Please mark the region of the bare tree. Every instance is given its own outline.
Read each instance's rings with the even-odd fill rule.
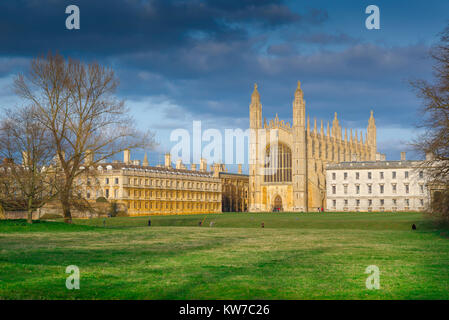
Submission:
[[[441,41],[432,49],[431,56],[435,63],[433,69],[434,81],[430,82],[423,80],[412,81],[412,86],[416,91],[418,96],[423,102],[421,122],[418,126],[425,130],[423,134],[414,142],[415,149],[427,157],[423,165],[427,170],[431,179],[430,185],[438,189],[438,196],[433,199],[432,209],[442,216],[442,218],[449,221],[449,25],[441,34]]]
[[[56,156],[58,170],[57,181],[59,199],[61,203],[65,221],[71,224],[71,200],[77,199],[74,181],[77,176],[86,174],[91,167],[95,167],[101,161],[112,158],[116,154],[128,149],[152,147],[154,142],[154,136],[150,131],[144,132],[137,130],[134,121],[129,115],[129,111],[123,101],[117,99],[114,95],[119,82],[112,69],[101,66],[95,62],[87,64],[71,59],[65,60],[61,55],[49,53],[46,57],[39,57],[32,60],[29,72],[25,75],[21,74],[15,80],[16,93],[21,97],[36,106],[39,120],[51,133],[53,150]]]
[[[5,159],[0,169],[0,203],[4,208],[12,210],[25,210],[28,212],[27,221],[32,224],[32,213],[37,209],[41,207],[55,195],[55,188],[49,182],[49,174],[48,167],[52,157],[52,152],[49,133],[36,117],[36,107],[24,107],[13,110],[4,110],[4,115],[0,123],[0,156]]]

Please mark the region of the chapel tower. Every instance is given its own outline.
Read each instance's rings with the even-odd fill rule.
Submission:
[[[294,95],[293,106],[293,141],[292,160],[293,206],[294,211],[308,211],[307,200],[307,162],[305,128],[305,103],[302,90],[300,86],[300,81],[298,81],[297,87]]]

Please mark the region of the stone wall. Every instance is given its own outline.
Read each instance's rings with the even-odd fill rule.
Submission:
[[[110,211],[111,203],[98,203],[92,203],[93,211],[81,211],[73,209],[71,210],[72,218],[89,218],[104,217],[108,215]],[[44,218],[55,218],[59,217],[63,218],[62,209],[61,205],[58,201],[54,201],[47,204],[43,207],[33,212],[33,220]],[[6,211],[5,214],[6,219],[27,219],[27,211]],[[126,215],[126,206],[122,204],[118,204],[118,209],[121,215]]]

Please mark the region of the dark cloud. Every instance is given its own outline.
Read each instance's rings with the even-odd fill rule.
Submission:
[[[164,132],[195,119],[201,119],[211,125],[246,127],[248,123],[248,106],[254,82],[259,83],[264,115],[271,119],[277,112],[282,119],[291,119],[291,105],[297,80],[301,80],[305,96],[308,114],[319,119],[332,119],[334,110],[338,112],[343,127],[365,127],[370,109],[374,109],[378,127],[393,127],[409,131],[414,124],[419,103],[407,84],[407,79],[430,77],[431,63],[427,58],[429,43],[416,43],[415,37],[410,41],[401,42],[403,38],[396,36],[393,42],[383,41],[385,36],[393,31],[387,15],[383,17],[382,31],[363,32],[363,10],[347,4],[337,5],[349,8],[352,16],[344,16],[329,4],[328,10],[313,7],[318,5],[315,1],[305,6],[279,0],[213,0],[209,1],[127,0],[94,1],[90,0],[17,0],[0,2],[0,85],[4,86],[0,100],[11,94],[6,89],[14,74],[26,68],[30,57],[52,50],[87,61],[95,59],[106,65],[113,67],[120,79],[119,96],[127,99],[141,123],[151,122],[157,116],[162,120],[153,127]],[[81,30],[71,31],[65,29],[65,7],[71,4],[79,5],[81,12]],[[350,25],[346,28],[338,28],[344,22]],[[385,147],[393,150],[394,143]]]
[[[222,117],[247,117],[247,108],[254,81],[259,83],[265,115],[270,116],[277,112],[284,117],[291,117],[291,103],[297,80],[302,81],[310,113],[319,117],[330,117],[329,110],[344,111],[347,121],[354,121],[360,118],[364,119],[370,108],[374,108],[386,123],[409,121],[416,115],[410,112],[403,114],[403,109],[417,101],[407,84],[408,79],[428,74],[430,69],[430,61],[425,59],[429,48],[424,44],[407,46],[385,47],[368,44],[357,44],[338,51],[325,50],[307,54],[299,52],[286,43],[282,44],[282,49],[289,53],[280,55],[278,50],[275,55],[272,48],[267,55],[260,54],[252,43],[241,41],[218,43],[210,41],[191,48],[178,50],[169,55],[155,52],[125,55],[121,60],[124,73],[117,69],[121,77],[123,94],[135,95],[144,92],[149,95],[164,94],[171,97],[174,103],[184,106],[191,112],[198,115],[218,114]],[[137,77],[143,72],[148,72],[148,77]]]
[[[321,10],[310,10],[303,14],[295,13],[280,0],[192,1],[179,1],[157,0],[148,1],[134,0],[121,1],[117,0],[102,1],[80,0],[76,1],[34,0],[19,0],[15,1],[1,1],[0,6],[0,40],[2,44],[0,54],[14,54],[33,55],[53,50],[71,54],[90,55],[96,54],[109,55],[122,52],[135,52],[145,50],[167,50],[173,47],[188,45],[199,37],[203,40],[225,41],[248,38],[248,26],[259,27],[275,27],[297,22],[317,24],[326,19],[326,12]],[[65,7],[71,4],[79,5],[81,21],[81,30],[66,30],[65,25]]]
[[[292,40],[297,40],[303,43],[320,44],[326,45],[331,44],[355,44],[360,42],[360,39],[351,36],[347,34],[341,33],[334,34],[326,33],[308,33],[306,34],[302,34],[298,36]]]

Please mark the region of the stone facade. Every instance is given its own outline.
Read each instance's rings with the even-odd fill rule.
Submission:
[[[293,106],[293,125],[278,119],[277,114],[274,120],[262,122],[262,106],[259,92],[256,84],[251,97],[250,109],[249,186],[249,211],[253,212],[262,211],[313,211],[326,205],[326,180],[325,168],[328,163],[339,163],[345,161],[361,161],[376,160],[376,127],[372,110],[368,123],[367,131],[364,140],[362,133],[353,135],[353,131],[345,129],[344,136],[335,112],[331,127],[328,121],[325,132],[323,120],[318,131],[316,119],[312,130],[310,126],[310,121],[306,114],[305,103],[299,81],[294,95]]]
[[[104,163],[95,168],[95,177],[78,178],[78,187],[84,194],[85,198],[90,199],[104,197],[110,201],[115,201],[126,206],[128,215],[135,216],[143,215],[205,213],[221,213],[221,181],[217,172],[206,171],[207,165],[204,159],[200,165],[200,170],[189,170],[181,163],[177,163],[176,168],[171,167],[170,155],[166,154],[165,166],[149,166],[146,155],[142,165],[139,160],[131,161],[130,152],[125,150],[123,162]]]
[[[239,171],[240,173],[234,173],[222,172],[221,171],[219,175],[222,183],[222,212],[248,212],[248,198],[249,180],[249,176],[242,174],[240,169]]]
[[[326,166],[327,192],[327,211],[422,211],[427,208],[429,201],[429,195],[425,170],[422,169],[422,161],[410,161],[403,160],[399,161],[381,161],[347,162],[336,164],[330,164]]]

